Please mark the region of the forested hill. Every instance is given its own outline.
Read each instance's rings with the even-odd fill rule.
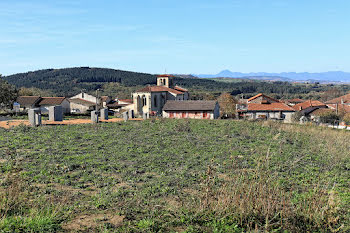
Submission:
[[[66,95],[67,96],[75,94],[81,90],[91,91],[101,87],[104,83],[117,82],[125,86],[131,86],[151,84],[156,84],[156,76],[149,74],[103,68],[78,67],[74,68],[52,69],[39,70],[32,72],[22,73],[11,75],[3,78],[17,87],[34,87],[50,91],[56,94]]]
[[[149,74],[103,68],[77,67],[76,68],[48,69],[16,74],[4,77],[9,83],[14,84],[18,88],[24,87],[29,88],[38,88],[45,91],[47,95],[66,96],[68,97],[76,94],[83,90],[90,93],[99,88],[102,90],[101,94],[115,96],[119,96],[125,98],[130,97],[130,93],[143,86],[149,84],[156,84],[156,76]],[[300,84],[294,84],[286,82],[282,82],[242,81],[229,82],[231,80],[212,80],[180,76],[174,78],[174,83],[190,90],[193,98],[215,98],[223,92],[229,92],[233,95],[238,95],[243,93],[246,98],[262,92],[277,98],[320,98],[323,92],[334,89],[334,85]],[[340,94],[350,91],[350,85],[340,85],[336,87]]]

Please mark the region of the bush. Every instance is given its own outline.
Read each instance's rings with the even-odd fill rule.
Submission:
[[[339,122],[340,118],[336,113],[332,112],[326,112],[320,115],[320,121],[321,123],[325,123],[334,124],[334,123]]]
[[[345,115],[342,120],[344,121],[346,125],[350,125],[350,113],[349,113],[345,114]]]

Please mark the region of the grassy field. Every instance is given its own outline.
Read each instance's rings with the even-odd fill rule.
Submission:
[[[140,232],[350,232],[350,132],[308,126],[286,125],[269,122],[260,123],[226,120],[167,120],[161,119],[94,125],[75,125],[32,128],[21,126],[8,130],[0,129],[0,232],[54,232],[59,231]]]

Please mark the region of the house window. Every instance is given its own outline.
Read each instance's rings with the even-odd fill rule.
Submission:
[[[186,118],[186,112],[182,112],[182,118]]]
[[[208,117],[208,113],[207,112],[203,112],[203,118],[207,118]]]
[[[174,113],[173,112],[169,112],[169,118],[174,118]]]
[[[82,97],[84,100],[84,93],[82,93]]]

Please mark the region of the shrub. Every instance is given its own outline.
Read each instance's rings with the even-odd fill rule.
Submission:
[[[333,124],[339,121],[340,119],[339,115],[335,114],[337,113],[331,112],[326,112],[320,115],[320,119],[321,123],[326,123]]]

